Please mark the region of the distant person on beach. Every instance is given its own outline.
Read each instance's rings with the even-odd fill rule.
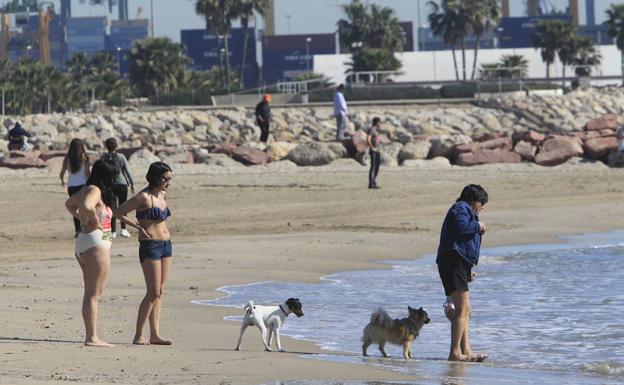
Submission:
[[[68,151],[64,158],[59,176],[63,187],[65,186],[65,173],[69,170],[67,181],[67,190],[70,197],[82,189],[90,175],[90,163],[86,151],[84,142],[80,139],[74,138],[70,143]],[[74,216],[73,221],[74,221],[75,237],[79,235],[81,229],[80,226],[80,220]]]
[[[616,132],[618,144],[618,149],[620,153],[624,153],[624,126],[620,126]]]
[[[255,110],[255,114],[256,122],[260,129],[261,130],[260,141],[266,143],[268,139],[270,125],[271,115],[270,107],[269,105],[272,100],[271,95],[265,94],[262,99],[256,106]]]
[[[486,359],[487,355],[474,353],[470,347],[468,335],[468,327],[471,310],[468,283],[473,281],[476,275],[472,271],[473,266],[477,265],[479,257],[482,236],[486,231],[486,225],[480,221],[478,215],[488,201],[488,194],[481,186],[472,184],[463,188],[460,196],[448,211],[442,226],[440,240],[436,262],[445,293],[450,298],[455,310],[446,314],[451,320],[451,340],[450,351],[448,361],[467,361],[480,362]]]
[[[171,214],[166,201],[166,195],[171,183],[173,176],[171,168],[163,162],[154,162],[150,166],[146,176],[148,186],[118,208],[116,214],[120,220],[135,228],[139,231],[139,259],[146,283],[147,291],[139,307],[135,334],[133,344],[144,345],[154,344],[159,345],[171,345],[172,342],[161,337],[159,327],[162,294],[165,285],[170,275],[172,263],[172,248],[171,235],[165,222]],[[149,318],[150,334],[149,339],[144,337],[144,328]],[[127,214],[136,210],[136,220],[130,219]]]
[[[370,162],[369,178],[369,182],[368,189],[379,189],[380,187],[376,184],[376,180],[379,170],[381,162],[380,144],[381,138],[377,130],[380,128],[380,117],[374,117],[372,121],[372,125],[368,132],[367,136],[367,140],[369,148]]]
[[[29,149],[29,145],[27,143],[26,138],[31,136],[21,125],[19,122],[16,122],[13,128],[8,132],[8,136],[9,142],[8,147],[9,151],[16,150],[26,151]]]
[[[75,241],[75,254],[83,274],[84,284],[84,293],[82,307],[82,314],[86,330],[85,345],[99,347],[111,347],[112,345],[100,339],[97,334],[98,303],[106,286],[110,269],[110,250],[111,244],[110,237],[112,213],[111,207],[114,203],[115,198],[112,189],[115,176],[118,171],[114,164],[98,160],[94,164],[85,186],[66,201],[66,206],[69,212],[80,221],[82,229]]]
[[[117,166],[120,171],[116,176],[113,189],[117,200],[117,207],[124,203],[127,199],[128,195],[128,186],[130,186],[131,193],[134,194],[135,191],[132,177],[128,167],[128,163],[126,157],[122,154],[117,152],[118,144],[116,138],[109,138],[104,142],[108,152],[101,156],[102,160],[113,162]],[[120,237],[129,237],[131,236],[126,227],[125,223],[121,222]],[[116,238],[116,218],[113,216],[112,223],[112,239]]]
[[[344,95],[344,84],[340,84],[336,89],[333,101],[334,117],[336,118],[337,126],[336,140],[341,141],[345,139],[345,132],[347,127],[349,114],[347,104]]]

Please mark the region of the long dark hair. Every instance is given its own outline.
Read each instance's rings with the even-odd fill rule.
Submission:
[[[469,185],[465,186],[461,193],[461,194],[457,201],[464,201],[470,204],[477,202],[479,202],[484,206],[488,201],[488,194],[482,186],[474,184]]]
[[[116,203],[116,197],[113,191],[114,182],[116,175],[120,172],[116,164],[112,162],[101,160],[97,160],[92,167],[90,176],[87,181],[87,185],[92,185],[98,187],[101,191],[102,201],[108,206],[114,206]]]
[[[170,166],[163,162],[153,162],[150,166],[146,175],[146,179],[148,183],[148,189],[152,189],[156,187],[161,184],[161,176],[167,172],[173,172]]]
[[[81,139],[75,138],[71,140],[68,151],[67,156],[68,163],[71,173],[75,173],[79,171],[82,166],[85,162],[85,158],[88,161],[84,142]]]
[[[108,151],[112,153],[113,152],[117,149],[118,145],[117,140],[114,138],[109,138],[105,140],[105,145]]]

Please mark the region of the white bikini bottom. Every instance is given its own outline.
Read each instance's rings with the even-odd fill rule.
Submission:
[[[85,252],[89,249],[98,246],[103,246],[109,248],[111,247],[110,232],[104,232],[101,230],[97,229],[89,233],[85,233],[81,232],[76,238],[75,243],[75,254],[77,257],[81,254]]]

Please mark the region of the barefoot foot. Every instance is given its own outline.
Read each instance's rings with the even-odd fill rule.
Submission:
[[[135,337],[133,340],[133,344],[138,345],[143,345],[145,346],[150,345],[150,342],[146,339],[142,337]]]
[[[86,340],[84,344],[85,346],[96,347],[113,347],[115,346],[111,344],[99,339],[100,338],[92,338],[94,339]]]
[[[172,345],[173,342],[169,340],[162,339],[161,337],[151,337],[149,341],[150,344],[155,345]]]
[[[461,354],[463,355],[449,355],[448,360],[448,361],[461,362],[474,362],[471,356],[465,355]]]

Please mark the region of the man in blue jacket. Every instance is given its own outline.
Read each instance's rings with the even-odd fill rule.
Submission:
[[[474,353],[470,347],[468,336],[468,324],[471,312],[468,284],[476,277],[471,268],[478,263],[482,235],[486,232],[486,225],[480,221],[478,215],[488,201],[488,194],[481,186],[472,184],[464,188],[459,198],[448,211],[442,226],[440,240],[436,262],[445,293],[452,301],[456,310],[450,314],[451,326],[451,343],[448,361],[484,361],[488,355]]]

